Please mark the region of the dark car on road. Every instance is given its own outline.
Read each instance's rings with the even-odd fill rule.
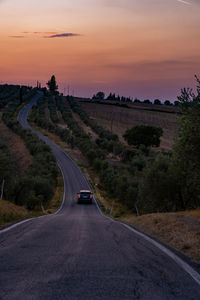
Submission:
[[[93,195],[91,191],[89,190],[80,190],[80,192],[78,194],[78,201],[79,205],[81,203],[92,203],[93,197]]]

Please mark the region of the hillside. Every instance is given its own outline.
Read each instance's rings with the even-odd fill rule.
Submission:
[[[63,186],[60,172],[58,170],[55,159],[51,152],[50,148],[45,145],[39,138],[28,130],[23,129],[17,120],[17,115],[20,109],[37,95],[37,90],[26,86],[6,85],[0,85],[0,173],[0,189],[2,200],[1,202],[0,225],[4,225],[10,222],[14,222],[23,218],[42,214],[48,212],[53,212],[59,207],[62,196],[62,192]]]
[[[88,113],[91,118],[95,120],[98,124],[115,133],[119,136],[120,141],[124,142],[123,135],[126,130],[136,125],[148,125],[160,127],[163,129],[163,136],[161,139],[161,144],[159,150],[162,149],[168,151],[172,148],[173,144],[178,128],[178,120],[179,116],[178,113],[179,111],[176,107],[163,105],[152,105],[135,103],[122,106],[116,105],[112,102],[106,101],[97,102],[91,101],[86,101],[83,99],[77,99],[82,108]]]
[[[16,164],[20,173],[22,173],[26,171],[32,162],[33,158],[32,156],[26,147],[22,138],[21,138],[7,127],[3,122],[2,119],[2,114],[0,111],[0,130],[1,134],[0,138],[0,142],[4,143],[7,147],[14,160],[16,161]]]

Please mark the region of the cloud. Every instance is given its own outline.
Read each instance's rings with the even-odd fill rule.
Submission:
[[[146,5],[146,1],[148,5],[149,0],[142,1],[124,0],[100,0],[102,1],[108,6],[112,6],[117,7],[129,9],[132,8],[137,9],[135,8],[141,6],[144,8]],[[188,5],[199,4],[200,6],[200,0],[176,0],[174,1],[179,2],[183,4]],[[164,1],[160,0],[154,0],[156,1],[151,1],[152,3],[153,4],[157,6],[160,5],[162,5]],[[166,0],[165,2],[167,2]],[[143,3],[140,3],[141,2]]]
[[[35,35],[40,34],[53,34],[51,35],[55,34],[58,34],[58,32],[42,32],[38,31],[32,32],[25,31],[21,33],[26,34],[37,34]]]
[[[59,38],[62,37],[60,38],[73,37],[80,36],[80,34],[70,33],[64,33],[58,34],[59,33],[48,36],[44,36],[44,38]]]
[[[9,38],[26,38],[24,36],[18,35],[11,35],[13,36],[9,36]]]
[[[40,34],[43,38],[65,38],[72,37],[81,36],[80,34],[72,33],[61,33],[53,31],[35,31],[33,32],[25,31],[21,33],[24,34],[27,36],[34,35],[39,36]],[[45,34],[45,36],[42,36],[43,35]]]
[[[154,70],[158,71],[159,70],[163,72],[163,70],[176,70],[174,69],[182,70],[194,68],[199,68],[200,63],[199,62],[199,57],[194,57],[194,58],[182,60],[171,60],[151,61],[147,61],[133,62],[121,64],[115,63],[107,65],[107,67],[122,70],[127,70],[135,72],[137,70]]]
[[[184,0],[177,0],[177,1],[187,5],[192,5],[192,3]]]
[[[195,4],[200,5],[200,0],[176,0],[176,1],[186,5],[191,5]]]

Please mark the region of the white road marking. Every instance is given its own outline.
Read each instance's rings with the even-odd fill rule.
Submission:
[[[95,198],[95,202],[98,209],[101,215],[106,218],[114,222],[120,223],[120,224],[128,229],[141,237],[147,241],[152,244],[163,252],[172,259],[197,282],[198,285],[200,285],[200,274],[195,270],[187,263],[174,253],[166,247],[143,233],[138,231],[132,227],[126,224],[109,217],[109,216],[104,215],[100,208],[98,203],[96,199]]]

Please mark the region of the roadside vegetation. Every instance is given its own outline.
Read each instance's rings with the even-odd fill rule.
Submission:
[[[164,226],[173,227],[181,211],[197,211],[200,206],[200,165],[198,164],[200,139],[199,124],[200,108],[200,84],[197,77],[197,89],[195,94],[189,89],[183,89],[179,98],[179,130],[173,146],[170,151],[158,151],[163,129],[150,125],[134,126],[123,134],[128,144],[119,139],[118,135],[111,130],[100,125],[83,108],[80,102],[72,96],[65,97],[58,95],[56,81],[52,86],[52,90],[43,89],[44,95],[31,110],[29,121],[36,126],[42,128],[54,138],[58,137],[60,143],[67,146],[67,151],[73,154],[80,152],[85,158],[84,171],[96,191],[98,198],[106,213],[138,226],[142,230],[149,232],[162,240],[166,241],[164,234]],[[3,112],[2,119],[9,128],[23,140],[31,155],[31,160],[28,166],[21,172],[18,167],[17,161],[1,138],[0,143],[0,182],[3,187],[3,198],[10,201],[12,205],[20,206],[22,210],[14,214],[8,211],[1,216],[2,220],[12,221],[29,216],[35,212],[41,211],[44,207],[47,213],[51,213],[56,209],[61,198],[62,190],[62,179],[57,167],[55,159],[51,153],[50,148],[29,131],[23,129],[16,120],[17,112],[22,105],[36,93],[34,89],[23,87],[0,87],[0,104]],[[196,254],[191,254],[190,245],[183,242],[178,246],[176,242],[170,244],[185,253],[199,259]],[[198,244],[198,231],[193,239]],[[185,222],[189,222],[184,215],[181,220]],[[168,218],[164,216],[166,212],[170,213]],[[186,231],[191,229],[189,224]],[[181,231],[180,227],[177,232]]]
[[[85,157],[89,165],[84,171],[93,187],[104,211],[109,214],[124,221],[132,224],[176,248],[192,258],[199,260],[199,233],[197,223],[199,224],[199,214],[195,214],[200,206],[199,197],[199,167],[195,164],[198,154],[198,149],[195,145],[200,135],[198,131],[199,105],[199,86],[195,95],[189,90],[183,89],[179,101],[179,115],[179,130],[173,148],[169,151],[156,151],[163,129],[153,130],[153,135],[157,132],[156,142],[151,143],[143,141],[134,146],[129,146],[121,142],[116,134],[96,123],[96,120],[89,115],[75,98],[56,95],[49,95],[39,100],[37,105],[32,110],[29,120],[38,126],[44,128],[46,132],[50,131],[54,141],[58,135],[60,140],[68,144],[67,149],[74,154],[79,149]],[[45,106],[49,108],[49,113],[45,110]],[[171,236],[167,234],[168,230],[172,232]],[[87,126],[91,130],[84,130]],[[74,114],[79,115],[76,119]],[[191,156],[194,150],[194,157]],[[81,126],[84,122],[85,126]],[[191,184],[194,180],[195,184]]]
[[[108,194],[110,198],[113,198],[133,212],[139,214],[159,212],[174,212],[189,209],[197,209],[200,205],[200,199],[199,168],[196,162],[198,154],[198,135],[198,121],[192,122],[197,119],[199,106],[199,89],[197,86],[197,94],[191,98],[191,90],[183,90],[179,100],[182,108],[180,122],[180,129],[173,149],[168,152],[155,152],[151,145],[159,146],[159,140],[162,133],[162,129],[150,127],[154,137],[157,133],[156,142],[155,140],[149,144],[149,133],[143,141],[139,141],[136,148],[132,148],[120,142],[117,135],[99,125],[92,119],[88,115],[74,98],[69,96],[65,98],[59,95],[51,96],[47,99],[50,112],[50,120],[45,116],[44,103],[44,99],[39,101],[37,106],[34,107],[30,116],[31,121],[59,136],[64,141],[68,143],[72,148],[77,147],[84,154],[93,170],[97,173],[100,180],[99,184]],[[78,114],[82,121],[94,131],[97,136],[95,140],[88,134],[83,129],[74,118],[71,109]],[[66,128],[61,128],[58,124],[57,110],[61,113],[63,121],[66,123]],[[195,129],[189,129],[195,125]],[[141,127],[146,130],[145,126]],[[193,151],[194,155],[190,156]]]
[[[30,99],[36,94],[37,90],[32,88],[15,86],[6,86],[0,86],[0,101],[3,112],[2,119],[9,129],[11,130],[23,140],[32,158],[28,166],[22,172],[19,168],[16,162],[16,158],[10,152],[7,146],[1,137],[0,144],[0,179],[1,195],[3,199],[11,202],[16,205],[21,206],[30,211],[42,211],[43,207],[47,209],[54,194],[57,184],[58,172],[58,168],[56,164],[56,161],[49,147],[34,134],[28,130],[23,129],[20,124],[16,120],[17,115],[16,113],[21,105]]]

